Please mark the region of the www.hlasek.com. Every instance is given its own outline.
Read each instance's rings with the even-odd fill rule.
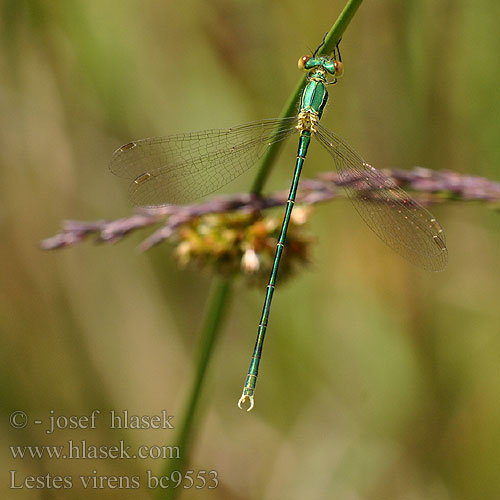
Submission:
[[[59,445],[13,445],[9,446],[13,459],[23,459],[27,458],[34,459],[176,459],[180,458],[180,450],[179,446],[162,445],[141,445],[136,448],[135,451],[131,451],[131,446],[125,444],[124,440],[119,440],[117,444],[107,445],[96,445],[90,444],[84,439],[79,441],[68,440],[67,444]]]

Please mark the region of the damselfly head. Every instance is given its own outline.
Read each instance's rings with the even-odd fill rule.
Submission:
[[[333,60],[325,56],[317,56],[305,55],[300,58],[298,62],[298,68],[307,71],[311,71],[320,68],[322,69],[331,75],[337,78],[342,77],[344,68],[343,63],[339,60]]]

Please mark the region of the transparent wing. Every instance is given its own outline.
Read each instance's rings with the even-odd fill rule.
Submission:
[[[116,150],[111,160],[110,169],[115,175],[133,180],[129,189],[130,198],[135,205],[150,206],[184,203],[204,196],[215,191],[233,180],[254,165],[258,159],[272,143],[283,140],[294,132],[297,121],[296,117],[278,119],[267,119],[228,129],[217,129],[138,140],[129,143]]]
[[[376,169],[368,164],[341,139],[323,126],[318,123],[316,137],[334,159],[340,179],[343,183],[349,197],[358,212],[370,228],[390,247],[414,264],[430,271],[438,271],[443,269],[447,262],[447,251],[444,232],[439,223],[431,213],[414,200],[402,189]]]

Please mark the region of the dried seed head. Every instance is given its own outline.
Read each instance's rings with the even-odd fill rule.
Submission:
[[[214,214],[193,219],[178,228],[175,237],[171,239],[176,245],[176,257],[180,265],[195,264],[199,267],[211,269],[221,275],[240,274],[251,284],[261,284],[266,281],[271,270],[281,225],[281,217],[273,215],[263,217],[248,213],[227,213],[225,214]],[[281,261],[280,272],[280,280],[292,275],[295,269],[308,262],[308,251],[312,238],[304,234],[304,227],[311,210],[300,207],[296,207],[291,218],[284,252],[286,257]]]

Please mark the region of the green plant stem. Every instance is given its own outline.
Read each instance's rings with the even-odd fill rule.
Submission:
[[[180,450],[180,458],[170,459],[160,474],[169,476],[174,470],[183,472],[189,461],[189,454],[193,441],[197,410],[201,397],[209,362],[213,354],[215,345],[221,331],[221,324],[229,303],[231,284],[231,279],[214,278],[202,326],[199,350],[197,356],[196,371],[191,386],[177,440],[177,445]],[[157,489],[157,499],[175,499],[182,488],[169,488],[164,490]]]
[[[349,0],[341,13],[326,36],[324,43],[318,53],[320,55],[330,54],[339,42],[344,32],[363,0]],[[269,176],[272,167],[284,141],[279,141],[273,143],[267,150],[258,164],[258,171],[251,188],[251,192],[259,197]],[[297,85],[294,91],[283,108],[280,117],[283,118],[293,116],[296,112],[297,105],[308,76],[304,74]]]

